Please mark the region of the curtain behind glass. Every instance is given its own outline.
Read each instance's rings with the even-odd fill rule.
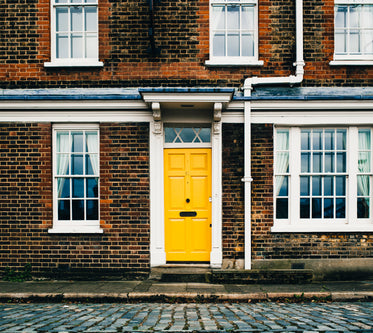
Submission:
[[[276,166],[276,174],[283,174],[288,172],[289,160],[289,154],[287,150],[289,149],[289,133],[286,131],[278,131],[276,138],[277,153]],[[278,196],[285,178],[284,174],[276,177],[276,196]]]
[[[57,175],[67,175],[68,171],[69,162],[71,149],[70,135],[66,132],[62,133],[57,133],[57,145],[58,149],[57,160]],[[61,181],[59,182],[58,193],[58,197],[61,197],[63,187],[66,179],[62,177],[61,176]]]
[[[364,173],[369,173],[371,168],[370,155],[370,131],[359,131],[359,145],[358,168],[359,172]],[[361,194],[366,197],[369,196],[369,176],[358,176],[357,179],[358,184],[358,188]]]

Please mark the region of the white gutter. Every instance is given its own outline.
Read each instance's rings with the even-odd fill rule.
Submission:
[[[245,184],[244,188],[245,196],[245,256],[244,261],[245,269],[251,269],[251,184],[252,180],[251,173],[251,105],[251,101],[245,101],[244,112],[245,113],[244,120],[244,165],[244,178],[241,179]],[[302,83],[304,71],[303,46],[303,0],[295,0],[296,4],[296,61],[293,66],[296,66],[295,75],[291,75],[286,77],[251,77],[246,79],[243,86],[244,96],[251,96],[251,91],[254,85],[277,84],[287,84],[291,85]]]

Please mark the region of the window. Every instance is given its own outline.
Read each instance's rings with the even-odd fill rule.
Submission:
[[[98,61],[98,5],[97,0],[52,0],[51,31],[52,51],[51,62],[44,65],[48,67],[57,66],[99,66],[103,64]]]
[[[371,129],[354,127],[342,128],[305,128],[293,127],[291,128],[277,128],[275,134],[275,166],[274,170],[275,222],[272,231],[297,231],[301,232],[334,231],[360,231],[373,230],[373,222],[371,208],[371,196],[370,185],[372,177],[371,166],[372,160]]]
[[[373,61],[373,0],[360,0],[356,1],[350,0],[336,0],[335,11],[335,37],[334,35],[335,49],[334,60]]]
[[[51,232],[100,232],[99,225],[99,132],[97,126],[67,126],[59,125],[54,128],[54,141],[53,145],[54,157],[53,169],[54,179],[54,225]]]
[[[211,65],[215,64],[220,65],[260,65],[264,62],[258,62],[258,49],[257,7],[257,0],[211,0],[210,13],[210,60],[205,63]]]

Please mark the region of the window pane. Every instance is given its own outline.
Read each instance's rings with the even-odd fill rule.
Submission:
[[[325,150],[334,150],[334,130],[325,130]]]
[[[359,26],[359,11],[360,6],[349,6],[350,10],[350,16],[349,27],[352,28],[358,28]]]
[[[68,26],[68,8],[63,8],[65,7],[61,8],[56,8],[56,31],[59,32],[65,32],[69,31]]]
[[[337,153],[337,172],[346,172],[346,153]]]
[[[227,55],[230,56],[239,56],[240,54],[240,45],[239,34],[237,33],[228,33],[227,38]]]
[[[98,220],[98,200],[87,200],[86,203],[87,207],[86,208],[87,220]]]
[[[245,56],[250,57],[254,56],[254,36],[251,34],[243,34],[242,37],[242,56]]]
[[[360,44],[360,36],[359,31],[350,31],[349,49],[348,52],[353,53],[361,53]]]
[[[363,54],[372,55],[373,53],[373,29],[369,31],[363,31],[361,37],[361,44],[362,52]],[[373,22],[373,13],[371,21]]]
[[[69,58],[68,35],[59,34],[56,37],[56,57],[59,58]]]
[[[74,58],[82,58],[83,56],[83,36],[80,34],[73,34],[71,38],[71,57]]]
[[[347,26],[346,18],[347,10],[347,6],[338,6],[336,7],[335,20],[335,27],[338,28],[343,28]]]
[[[279,219],[287,219],[288,217],[288,199],[286,198],[277,198],[276,203],[276,218]]]
[[[243,6],[241,7],[242,13],[242,29],[248,29],[253,30],[254,28],[254,7],[250,6]]]
[[[70,220],[70,201],[68,200],[58,200],[58,220]]]
[[[312,198],[312,218],[321,218],[321,211],[322,205],[321,207],[322,199],[318,198]]]
[[[325,153],[325,172],[334,172],[334,153]]]
[[[311,160],[310,157],[310,153],[301,153],[301,172],[310,172],[310,164]]]
[[[370,194],[370,177],[368,176],[357,176],[357,195],[360,196],[369,196]]]
[[[86,150],[84,151],[91,153],[98,153],[99,149],[98,144],[98,134],[95,130],[95,132],[86,132]]]
[[[69,173],[69,154],[58,154],[57,157],[57,166],[56,171],[57,175],[68,175]]]
[[[300,195],[303,196],[309,196],[310,194],[310,177],[300,177]]]
[[[87,58],[97,58],[98,56],[98,43],[97,36],[87,36],[86,39],[86,45],[85,54]]]
[[[84,200],[72,200],[72,220],[84,220]]]
[[[345,218],[346,216],[346,200],[343,198],[337,198],[336,201],[336,218]]]
[[[172,128],[166,127],[165,130],[165,143],[172,143],[176,137],[176,134],[174,128]]]
[[[57,192],[58,198],[69,198],[70,196],[70,178],[58,178],[57,181]]]
[[[73,178],[72,181],[72,197],[75,198],[84,198],[84,178]]]
[[[86,173],[84,174],[89,175],[97,175],[98,173],[98,155],[96,154],[91,154],[89,155],[85,155],[86,167],[85,166]]]
[[[98,198],[98,178],[90,178],[86,179],[86,197],[89,198]]]
[[[300,201],[300,218],[310,218],[310,199],[306,198],[301,198]]]
[[[286,176],[278,176],[275,178],[279,178],[279,182],[278,183],[280,187],[279,193],[278,196],[288,196],[288,177]],[[277,180],[276,183],[277,185]]]
[[[334,194],[334,177],[326,176],[328,177],[324,177],[324,195],[327,196],[333,196]]]
[[[337,130],[337,150],[346,150],[346,130]]]
[[[312,177],[312,195],[315,196],[321,196],[322,180],[323,179],[319,176],[316,176]]]
[[[323,149],[322,140],[322,131],[320,130],[314,130],[313,133],[312,137],[313,143],[313,150],[321,150]]]
[[[358,168],[359,172],[370,172],[370,163],[371,157],[370,152],[359,152],[358,157]]]
[[[199,134],[200,139],[201,137],[202,142],[211,142],[211,129],[209,128],[202,128]]]
[[[58,132],[57,135],[57,147],[56,151],[59,152],[64,152],[68,153],[72,150],[71,149],[69,142],[69,133],[67,132]]]
[[[240,22],[239,11],[240,7],[236,5],[232,6],[227,6],[227,29],[239,29],[240,27]]]
[[[308,130],[306,130],[301,132],[301,150],[310,150],[310,131]]]
[[[327,199],[324,199],[324,218],[334,218],[334,205],[333,201],[335,200],[329,198],[325,198]]]
[[[345,33],[336,33],[335,36],[335,52],[338,54],[346,53],[347,51],[346,41],[346,37]]]
[[[98,31],[97,30],[97,7],[86,7],[85,10],[85,31],[94,32]]]
[[[83,155],[72,155],[72,175],[83,175]]]
[[[369,207],[370,201],[369,203],[369,198],[358,198],[357,204],[358,218],[369,218]]]
[[[322,153],[313,153],[313,172],[318,173],[322,172]]]
[[[370,130],[366,129],[362,130],[359,130],[359,150],[370,150],[371,145],[370,140],[371,142],[370,134]]]
[[[82,32],[83,30],[83,15],[82,17],[83,12],[83,8],[81,7],[72,7],[70,8],[71,16],[71,31],[74,32]]]
[[[220,29],[225,29],[225,7],[223,6],[213,6],[213,11],[212,28],[213,30]]]
[[[193,129],[194,128],[183,128],[181,132],[180,136],[183,142],[188,143],[194,142],[193,141],[196,135]]]
[[[221,33],[215,33],[213,37],[213,55],[216,56],[225,56],[225,35]]]
[[[75,132],[77,133],[72,133],[72,152],[83,152],[83,133],[81,132]]]
[[[336,182],[336,195],[339,196],[345,196],[346,194],[346,177],[344,176],[337,176],[336,178],[335,176]]]

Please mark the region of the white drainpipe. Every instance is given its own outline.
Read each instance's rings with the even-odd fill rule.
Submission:
[[[251,91],[254,85],[279,84],[287,84],[291,85],[302,83],[304,71],[303,46],[303,0],[296,0],[296,61],[294,64],[296,67],[295,75],[291,75],[286,77],[251,77],[246,79],[243,86],[244,96],[251,96]],[[251,101],[245,101],[244,112],[245,113],[244,120],[244,150],[244,162],[245,166],[244,169],[245,175],[242,181],[245,182],[245,258],[245,269],[251,269],[251,184],[252,180],[251,175]]]

